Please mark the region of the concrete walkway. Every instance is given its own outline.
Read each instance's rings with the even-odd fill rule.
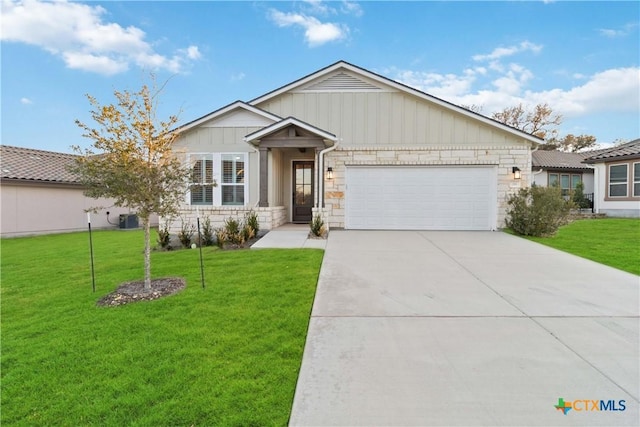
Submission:
[[[499,232],[446,232],[332,231],[330,235],[320,275],[290,422],[294,426],[460,426],[639,425],[640,387],[639,350],[640,277]],[[594,411],[582,400],[614,402],[616,411]],[[576,404],[566,415],[554,407],[560,398]]]
[[[309,239],[308,236],[310,229],[308,224],[286,224],[270,231],[253,245],[252,244],[251,249],[278,248],[308,248],[325,249],[327,243],[327,239]]]

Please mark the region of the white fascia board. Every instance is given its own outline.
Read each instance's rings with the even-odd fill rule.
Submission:
[[[244,137],[245,142],[250,143],[253,141],[258,140],[268,135],[276,132],[290,125],[294,125],[310,132],[313,134],[318,136],[325,140],[329,140],[336,142],[338,138],[334,135],[321,129],[293,117],[289,117],[280,121],[248,135]]]
[[[544,142],[544,140],[515,128],[471,111],[411,87],[344,61],[340,61],[282,87],[250,101],[250,105],[255,105],[269,100],[291,90],[295,89],[323,76],[331,73],[339,69],[344,69],[356,74],[393,88],[402,92],[408,93],[417,97],[431,102],[444,108],[455,111],[472,119],[497,128],[527,140],[535,144],[539,144]]]
[[[176,129],[176,132],[180,133],[198,126],[217,117],[223,116],[225,114],[237,109],[243,109],[266,118],[275,122],[282,120],[282,117],[276,115],[249,104],[242,101],[236,101],[228,105],[208,114],[186,124]]]

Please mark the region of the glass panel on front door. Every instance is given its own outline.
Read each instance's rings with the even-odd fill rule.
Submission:
[[[310,222],[312,217],[313,197],[313,173],[314,163],[311,161],[293,161],[293,184],[294,192],[293,196],[292,219],[293,222]]]

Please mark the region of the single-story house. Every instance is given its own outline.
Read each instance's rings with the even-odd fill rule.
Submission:
[[[181,126],[174,150],[193,169],[193,182],[181,208],[181,219],[173,219],[172,231],[178,231],[181,221],[195,221],[196,210],[216,224],[230,216],[240,216],[251,209],[257,212],[262,229],[270,229],[285,223],[308,223],[316,213],[332,228],[369,229],[494,230],[504,225],[507,197],[530,182],[532,148],[543,142],[539,138],[347,62],[339,61],[247,102],[237,101]]]
[[[595,167],[594,180],[594,211],[614,217],[640,217],[640,138],[627,143],[615,146],[609,149],[601,151],[587,158],[583,162]]]
[[[66,169],[75,161],[76,155],[34,149],[0,145],[0,201],[1,205],[0,236],[6,237],[87,230],[87,215],[85,210],[94,206],[105,206],[105,208],[91,215],[92,228],[120,228],[120,214],[129,215],[129,210],[113,207],[113,201],[106,199],[94,199],[84,196],[82,187],[75,176]]]
[[[554,151],[537,150],[532,152],[532,181],[535,185],[543,187],[557,185],[561,187],[564,195],[568,195],[571,191],[575,189],[578,183],[582,182],[584,186],[584,194],[592,194],[594,190],[594,167],[581,162],[586,158],[592,155],[593,151],[577,153]]]

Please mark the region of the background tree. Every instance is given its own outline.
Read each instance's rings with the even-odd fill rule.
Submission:
[[[561,138],[554,138],[547,141],[539,148],[546,150],[558,150],[566,152],[578,152],[582,150],[593,148],[596,146],[596,138],[591,135],[577,135],[569,134]]]
[[[493,113],[492,118],[500,122],[536,136],[543,139],[551,139],[557,137],[557,131],[556,127],[560,125],[563,117],[559,114],[554,114],[550,106],[546,103],[537,105],[531,110],[527,110],[522,104],[512,107],[504,108],[503,110]]]
[[[138,92],[114,91],[116,104],[101,105],[94,97],[86,95],[92,107],[91,116],[98,126],[94,128],[78,120],[76,124],[84,130],[83,136],[93,141],[90,148],[82,149],[78,146],[72,147],[75,152],[81,155],[72,169],[86,187],[85,194],[93,198],[107,197],[115,199],[116,206],[129,208],[137,213],[143,226],[145,243],[144,256],[144,291],[151,291],[150,232],[150,216],[155,213],[161,216],[173,216],[185,192],[189,176],[189,172],[170,150],[178,135],[172,131],[178,120],[178,115],[172,115],[165,121],[159,121],[156,116],[159,96],[163,88],[158,88],[152,74],[152,88],[145,84]]]
[[[558,131],[557,127],[562,123],[562,115],[554,113],[551,107],[547,103],[536,105],[533,109],[529,110],[521,104],[514,107],[509,107],[497,112],[493,113],[492,118],[502,123],[539,137],[545,140],[544,144],[540,144],[539,149],[544,150],[558,150],[568,152],[576,152],[590,148],[595,148],[596,144],[596,138],[591,135],[577,135],[570,134],[558,139]]]

